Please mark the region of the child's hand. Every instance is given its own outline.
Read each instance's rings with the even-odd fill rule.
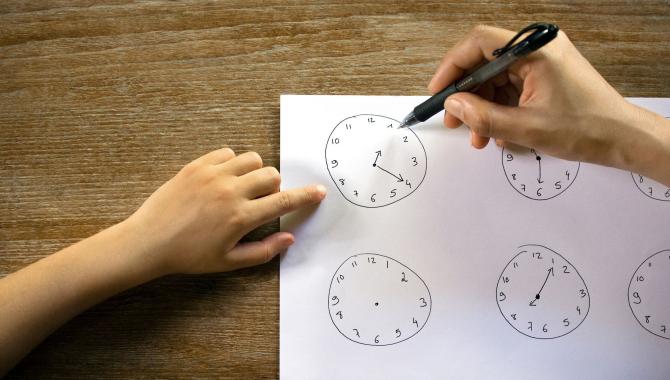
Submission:
[[[272,234],[262,241],[238,244],[242,236],[259,226],[287,213],[319,202],[324,198],[326,189],[322,186],[312,186],[279,192],[281,177],[274,167],[263,167],[262,159],[257,153],[249,152],[236,156],[231,149],[225,148],[207,154],[186,165],[177,175],[155,191],[128,220],[131,231],[137,231],[135,237],[141,244],[148,264],[154,267],[160,274],[177,273],[199,273],[228,271],[267,262],[294,242],[294,237],[289,233],[283,232]]]

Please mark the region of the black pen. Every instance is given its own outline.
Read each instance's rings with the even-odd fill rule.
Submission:
[[[408,127],[427,120],[444,109],[444,103],[447,97],[458,92],[471,91],[508,68],[512,63],[545,45],[556,37],[559,29],[556,25],[544,23],[535,23],[521,30],[505,47],[495,50],[492,54],[498,58],[481,67],[471,74],[457,81],[417,106],[403,120],[397,128]],[[534,31],[529,36],[514,46],[513,44],[520,36],[532,30]]]

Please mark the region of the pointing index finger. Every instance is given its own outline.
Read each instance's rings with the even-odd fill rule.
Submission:
[[[325,197],[326,193],[325,187],[321,185],[313,185],[305,187],[283,191],[276,193],[251,201],[252,208],[251,215],[252,223],[256,225],[261,225],[288,213],[319,202]]]

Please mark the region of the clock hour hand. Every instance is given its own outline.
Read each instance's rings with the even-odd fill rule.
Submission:
[[[381,157],[381,149],[380,151],[376,151],[376,156],[372,166],[377,168],[390,175],[396,178],[397,182],[403,182],[404,180],[401,174],[396,175],[380,166],[377,163],[379,157]]]
[[[536,306],[535,302],[540,299],[540,297],[541,293],[547,282],[550,275],[553,275],[553,267],[552,267],[547,270],[547,275],[540,289],[536,294],[529,304],[531,306]]]

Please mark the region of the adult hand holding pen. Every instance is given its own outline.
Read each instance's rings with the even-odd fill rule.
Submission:
[[[564,159],[590,162],[636,172],[670,185],[670,122],[660,116],[629,103],[611,86],[602,77],[579,52],[563,32],[559,32],[558,36],[548,45],[511,65],[509,69],[483,85],[476,93],[456,93],[445,100],[445,125],[453,129],[464,123],[471,128],[471,144],[477,148],[484,148],[492,137],[500,144],[507,142],[530,147]],[[474,29],[446,54],[429,85],[429,91],[435,93],[446,87],[485,60],[490,61],[494,59],[492,52],[507,43],[516,33],[503,29],[481,26]]]

